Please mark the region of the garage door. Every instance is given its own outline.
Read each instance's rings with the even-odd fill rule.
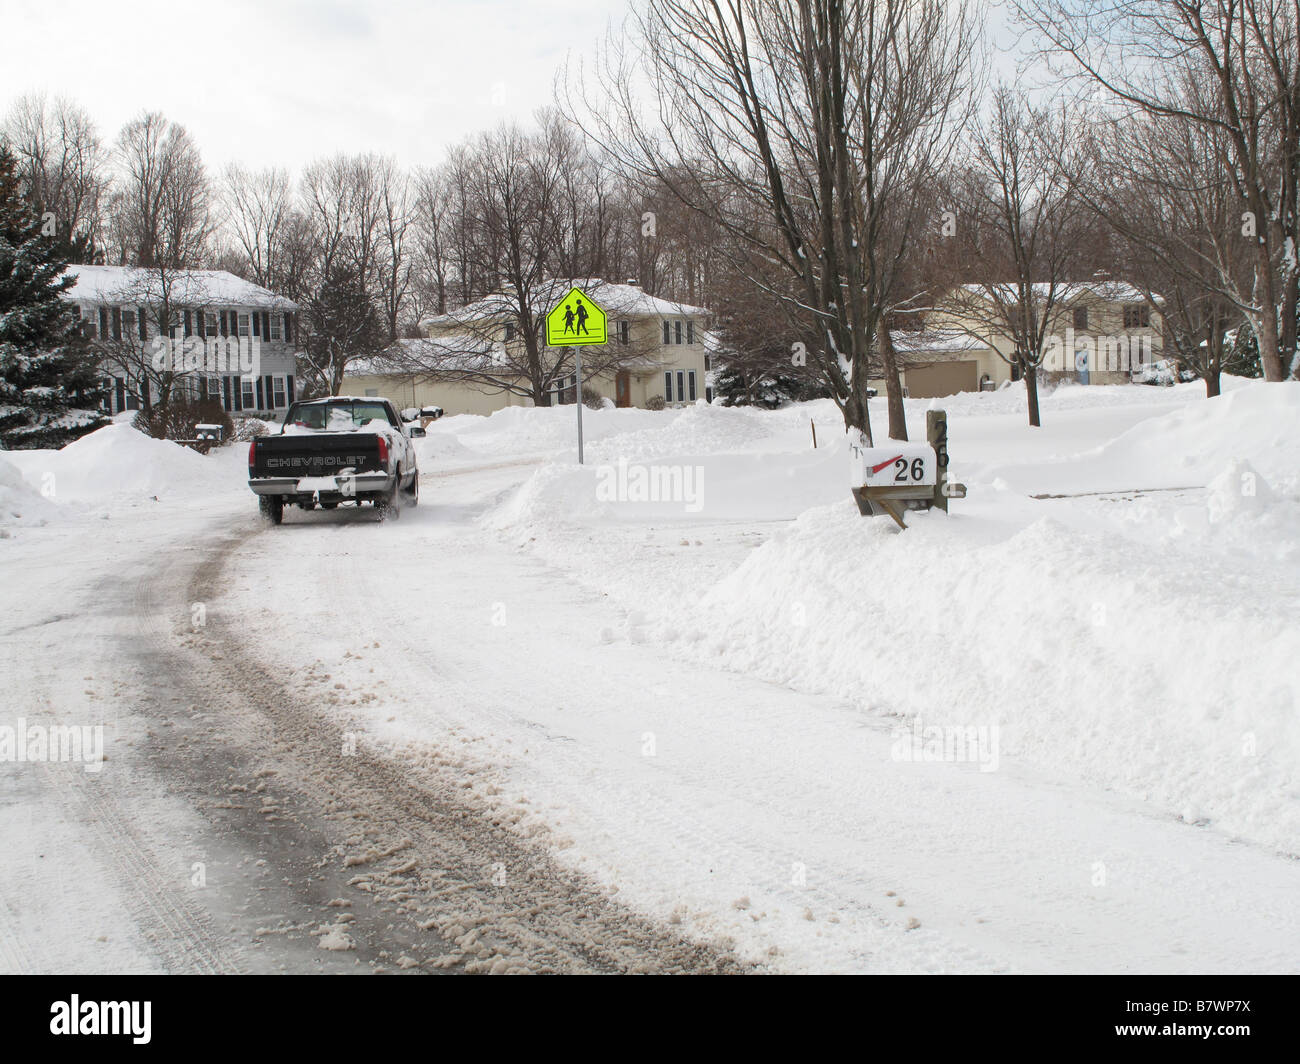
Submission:
[[[956,361],[908,368],[905,372],[905,381],[909,396],[916,398],[932,398],[948,396],[962,391],[978,391],[977,363],[973,361]]]

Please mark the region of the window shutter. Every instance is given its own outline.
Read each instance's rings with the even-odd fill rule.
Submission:
[[[666,371],[664,375],[664,398],[666,402],[672,403],[672,376],[671,371]],[[667,329],[666,323],[664,328]]]
[[[666,347],[670,342],[670,323],[664,320],[663,325],[663,343]]]
[[[116,412],[119,413],[126,409],[125,390],[125,383],[123,378],[115,378],[116,389]]]
[[[265,384],[264,395],[266,404],[265,409],[273,409],[274,398],[273,383],[273,375],[267,374],[265,377]]]
[[[237,412],[242,410],[242,388],[243,382],[242,377],[236,376],[231,378],[232,406],[233,411]]]
[[[287,400],[291,405],[295,400],[294,383],[294,379],[293,375],[286,375],[286,384]]]
[[[199,309],[194,312],[194,332],[197,337],[201,339],[205,339],[205,317],[203,309]]]
[[[139,336],[142,341],[147,340],[147,334],[148,328],[147,324],[145,308],[139,308],[137,317],[139,332]]]
[[[261,316],[257,311],[251,311],[251,317],[252,337],[261,337],[261,330],[260,326]]]
[[[191,312],[188,308],[183,311],[183,334],[184,338],[189,338],[192,334],[192,321]]]
[[[263,378],[259,376],[256,380],[256,409],[265,409],[263,402]]]
[[[223,409],[228,412],[232,410],[231,385],[231,379],[227,376],[221,378],[222,384],[222,393]]]
[[[288,343],[292,341],[291,328],[292,315],[286,311],[283,316],[284,341]]]
[[[261,316],[262,318],[262,338],[265,340],[269,340],[271,335],[270,324],[270,316],[269,312],[264,311]]]
[[[120,306],[112,308],[112,336],[115,341],[120,341],[122,338],[122,315]]]
[[[99,307],[99,334],[101,338],[106,339],[110,338],[108,309],[105,307]]]

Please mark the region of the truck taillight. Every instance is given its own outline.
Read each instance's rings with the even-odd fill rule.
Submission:
[[[255,449],[256,445],[255,441],[251,441],[248,454],[248,467],[249,465],[250,475],[254,467],[255,453]]]
[[[378,451],[380,461],[386,465],[388,461],[388,447],[386,439],[381,435],[377,435]]]

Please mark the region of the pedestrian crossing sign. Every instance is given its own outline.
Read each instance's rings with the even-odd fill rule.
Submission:
[[[606,312],[576,287],[569,291],[546,316],[546,342],[548,346],[595,346],[608,344]]]

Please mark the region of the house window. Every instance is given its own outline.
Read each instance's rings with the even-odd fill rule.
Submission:
[[[677,345],[681,345],[683,341],[683,335],[682,322],[678,320],[675,324],[675,342]]]
[[[1131,304],[1125,306],[1123,310],[1123,323],[1125,329],[1146,328],[1150,325],[1149,307],[1144,304]]]
[[[132,337],[136,335],[137,329],[137,319],[135,310],[122,310],[122,332],[124,336]]]
[[[274,407],[278,409],[286,407],[285,379],[281,376],[275,376],[273,380]]]
[[[377,388],[371,388],[367,389],[366,388],[364,393],[366,397],[377,397],[379,393]]]
[[[672,379],[672,375],[671,371],[666,371],[664,375],[664,396],[665,402],[670,403],[673,401]],[[665,329],[668,327],[665,323]]]
[[[511,342],[514,338],[515,328],[512,323],[505,323],[505,334],[504,338],[507,343]]]
[[[250,336],[250,318],[248,314],[238,314],[238,336],[242,338]]]
[[[695,329],[693,320],[688,320],[686,324],[686,344],[695,344]]]
[[[206,392],[206,398],[211,401],[221,402],[221,385],[220,378],[215,376],[210,376],[205,378]]]
[[[244,409],[256,409],[255,381],[248,379],[243,379],[241,382],[241,407]]]
[[[280,314],[271,314],[269,317],[269,339],[273,341],[278,341],[282,340],[282,318]]]
[[[206,336],[217,336],[219,331],[218,320],[218,315],[214,312],[209,312],[204,314],[204,332]]]
[[[677,380],[677,402],[684,402],[684,371],[679,370],[676,374]]]
[[[687,373],[689,388],[689,400],[693,402],[697,399],[696,380],[696,372],[692,370]]]
[[[670,331],[671,327],[669,322],[665,321],[663,323],[663,343],[665,346],[670,344],[671,341],[670,337],[671,335]]]
[[[1073,310],[1073,328],[1077,331],[1086,331],[1088,328],[1088,309],[1085,307],[1078,307]]]
[[[704,357],[704,368],[706,372],[712,369],[711,362],[711,356],[706,354]]]

